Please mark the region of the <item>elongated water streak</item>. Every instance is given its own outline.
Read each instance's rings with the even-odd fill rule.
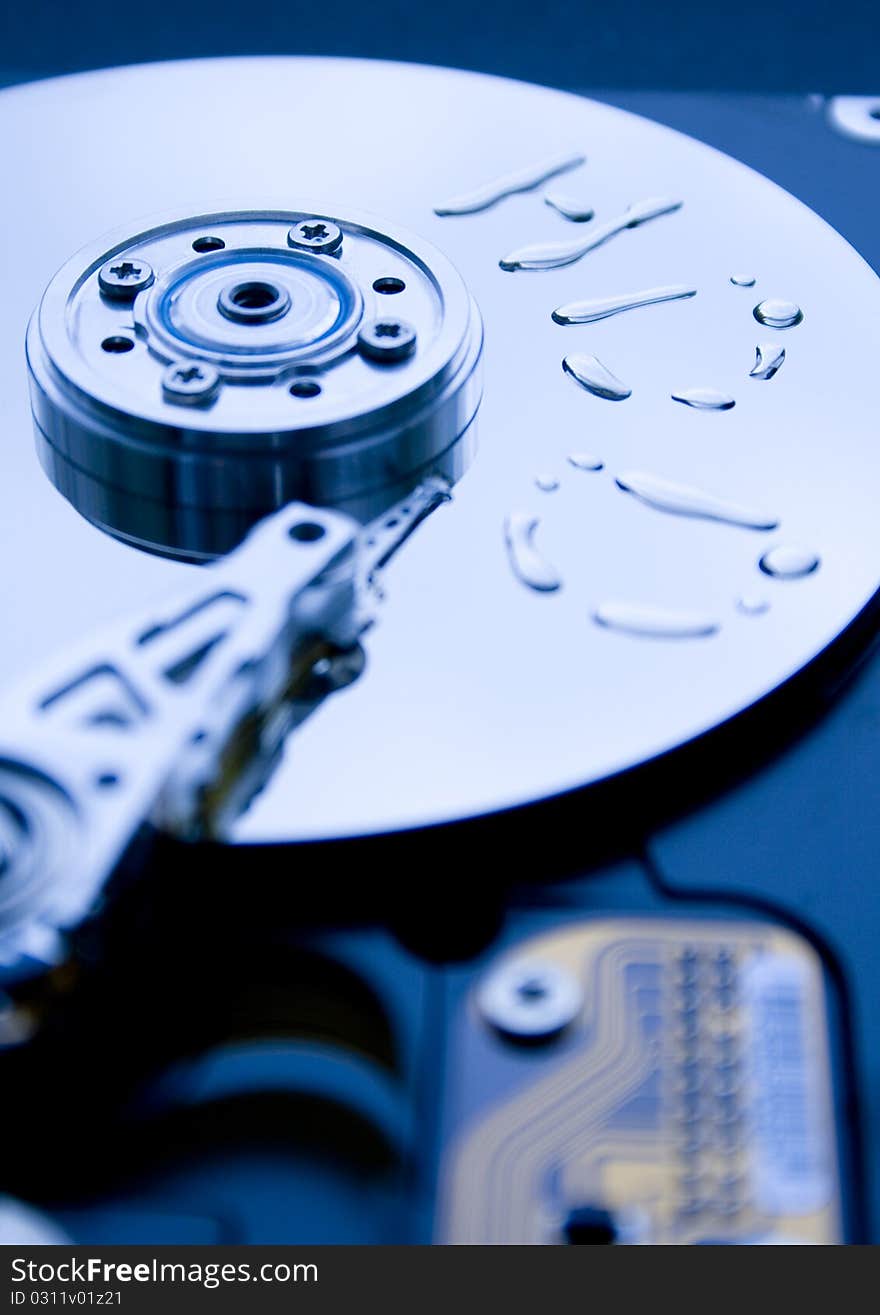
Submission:
[[[698,410],[723,411],[732,409],[735,405],[735,399],[728,395],[717,390],[708,388],[693,388],[670,394],[673,400]]]
[[[598,624],[606,628],[633,635],[651,638],[686,638],[707,637],[720,630],[720,623],[713,617],[706,614],[687,611],[681,611],[643,604],[623,602],[604,602],[595,609],[593,617]]]
[[[528,587],[541,592],[548,592],[558,590],[562,583],[561,576],[544,555],[535,547],[534,537],[540,523],[539,518],[520,512],[514,512],[507,516],[504,523],[504,536],[512,569],[519,580]]]
[[[696,295],[696,289],[682,285],[670,285],[617,296],[566,303],[552,311],[552,319],[561,326],[594,322],[622,312],[661,302],[690,298]]]
[[[472,190],[450,199],[434,207],[434,213],[440,217],[473,214],[486,209],[508,196],[532,190],[551,178],[568,171],[584,163],[586,158],[583,154],[570,152],[550,157],[539,163],[492,180]]]
[[[631,205],[621,216],[591,228],[588,235],[577,240],[566,242],[537,243],[518,248],[500,260],[501,268],[508,271],[523,270],[546,270],[558,268],[574,262],[609,239],[626,229],[636,227],[655,218],[678,210],[682,206],[682,201],[666,198],[651,198]]]
[[[780,523],[777,517],[744,506],[700,489],[682,484],[645,472],[635,471],[621,474],[615,479],[619,488],[635,496],[650,506],[669,513],[712,520],[761,531],[773,530]]]

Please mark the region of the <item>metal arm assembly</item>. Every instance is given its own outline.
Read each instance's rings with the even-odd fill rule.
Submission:
[[[268,778],[283,738],[335,685],[327,676],[336,655],[350,650],[373,617],[378,595],[374,574],[423,517],[447,496],[445,483],[433,479],[367,529],[341,514],[292,503],[259,524],[236,550],[205,570],[198,587],[113,627],[5,697],[0,709],[0,981],[57,963],[64,953],[64,932],[86,916],[144,822],[190,839],[218,836]]]

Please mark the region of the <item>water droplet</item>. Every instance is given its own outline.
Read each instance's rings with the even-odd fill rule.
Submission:
[[[720,630],[720,624],[716,619],[704,614],[663,608],[650,605],[619,602],[606,602],[597,607],[593,615],[596,622],[607,628],[638,636],[661,638],[688,638],[709,636]]]
[[[780,545],[767,551],[759,560],[759,567],[766,574],[774,577],[791,579],[805,576],[815,571],[820,565],[820,556],[813,551],[794,546]]]
[[[750,377],[763,380],[772,379],[784,362],[786,353],[784,347],[771,343],[757,345],[755,363],[750,372]]]
[[[735,399],[717,390],[709,388],[693,388],[670,394],[672,399],[683,404],[695,409],[701,410],[724,411],[732,409],[735,405]]]
[[[696,289],[680,285],[674,285],[646,290],[641,292],[585,301],[571,302],[559,307],[552,312],[552,318],[557,324],[566,325],[595,322],[621,312],[652,304],[673,300],[690,298],[696,295]]]
[[[568,455],[567,459],[570,464],[577,469],[587,471],[601,471],[604,467],[604,462],[599,458],[587,453],[576,452]]]
[[[799,306],[792,302],[779,299],[769,299],[759,303],[753,310],[753,315],[758,322],[766,326],[774,328],[786,328],[798,325],[803,319],[803,314]]]
[[[544,202],[565,218],[573,222],[580,223],[587,222],[593,218],[595,212],[593,208],[567,194],[552,190],[544,194]]]
[[[778,518],[743,506],[699,489],[684,485],[644,472],[629,472],[617,477],[616,482],[619,488],[632,494],[652,507],[675,514],[709,519],[757,530],[771,530],[779,526]]]
[[[585,163],[585,156],[578,153],[567,153],[551,157],[538,164],[511,173],[496,179],[434,207],[434,213],[439,216],[465,215],[479,212],[488,208],[504,198],[518,193],[530,191],[551,178]]]
[[[737,610],[745,615],[752,616],[764,615],[769,609],[770,605],[768,599],[755,595],[744,595],[737,599],[736,604]]]
[[[679,209],[683,202],[665,198],[657,199],[652,198],[632,205],[620,216],[603,224],[591,228],[588,236],[575,241],[532,244],[518,249],[501,259],[500,265],[503,270],[545,270],[558,268],[574,262],[618,233]]]
[[[540,522],[538,518],[520,512],[510,514],[504,521],[504,535],[512,568],[520,581],[532,589],[544,592],[554,591],[560,588],[562,581],[558,572],[534,545],[534,537]]]
[[[563,369],[583,387],[598,397],[616,401],[624,400],[631,396],[632,390],[608,370],[595,356],[583,353],[567,355],[562,362]]]
[[[547,474],[540,474],[535,477],[535,484],[537,488],[544,492],[551,492],[556,491],[559,487],[559,480],[555,476]]]
[[[755,277],[751,275],[741,274],[735,274],[730,276],[730,283],[735,286],[747,288],[753,287],[756,281]]]

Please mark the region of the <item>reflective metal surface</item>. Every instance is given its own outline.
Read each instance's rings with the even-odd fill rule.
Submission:
[[[346,510],[366,521],[409,492],[428,468],[456,479],[466,466],[473,443],[461,441],[473,421],[480,398],[481,323],[459,275],[440,253],[400,230],[381,230],[349,213],[331,220],[317,211],[243,209],[158,219],[143,231],[109,235],[71,258],[51,282],[29,327],[27,352],[40,460],[54,484],[90,521],[131,543],[192,560],[230,551],[257,520],[293,500]]]
[[[83,520],[50,486],[33,451],[21,344],[28,316],[55,269],[78,247],[155,209],[198,210],[215,204],[224,184],[257,207],[288,193],[320,198],[324,210],[370,210],[427,238],[451,258],[480,307],[487,328],[480,450],[445,512],[426,522],[389,569],[383,626],[368,638],[367,670],[293,737],[273,782],[238,825],[240,839],[323,837],[404,828],[520,804],[599,779],[675,747],[752,704],[826,647],[870,599],[880,583],[880,527],[875,512],[880,460],[874,395],[880,284],[859,256],[823,222],[767,180],[695,141],[606,106],[548,90],[446,70],[329,60],[268,59],[155,66],[82,76],[5,92],[0,103],[2,169],[19,187],[4,216],[4,313],[0,319],[5,409],[0,488],[4,683],[52,651],[199,568],[160,560],[112,540]],[[504,254],[533,243],[565,242],[581,233],[533,192],[509,197],[478,214],[438,217],[434,207],[559,152],[586,153],[587,164],[566,177],[566,188],[589,197],[601,225],[650,196],[682,199],[681,210],[620,234],[564,269],[510,273],[498,268]],[[659,510],[620,490],[616,477],[634,470],[771,514],[780,529],[767,532]],[[697,296],[582,325],[554,325],[550,312],[561,304],[678,283],[697,288]],[[593,617],[614,604],[713,616],[719,627],[710,634],[658,639],[595,624]],[[519,514],[538,521],[534,542],[560,575],[561,589],[530,590],[510,568],[503,524]],[[779,299],[802,307],[804,322],[783,330],[786,367],[769,381],[748,377],[765,330],[752,315],[757,303]],[[574,384],[561,369],[563,355],[593,355],[633,392],[614,406]],[[767,577],[758,561],[777,545],[813,552],[821,564],[807,576]],[[677,405],[671,394],[708,388],[736,399],[724,412]],[[391,98],[409,110],[383,122],[382,140],[361,107]],[[299,112],[321,97],[322,132],[291,132]],[[199,124],[208,105],[213,127],[193,152],[181,125]],[[566,458],[586,450],[606,463],[602,471],[576,469]],[[758,590],[770,600],[766,611],[741,611],[736,600]],[[730,284],[737,269],[755,274],[754,289]],[[535,485],[537,475],[560,479],[551,493]]]
[[[181,595],[124,618],[7,692],[0,710],[0,981],[21,979],[62,962],[68,950],[63,935],[89,915],[130,843],[149,819],[158,829],[199,839],[225,834],[224,815],[238,813],[270,773],[278,739],[333,689],[333,659],[350,650],[372,617],[371,599],[359,584],[355,553],[358,523],[340,514],[291,502],[259,524],[238,548],[207,569]],[[437,500],[429,489],[423,498],[423,511]]]

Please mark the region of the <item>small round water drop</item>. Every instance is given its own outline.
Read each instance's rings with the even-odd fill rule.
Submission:
[[[730,276],[730,283],[735,286],[748,288],[755,286],[756,280],[754,276],[745,274],[734,274]]]
[[[538,489],[544,492],[555,492],[559,487],[559,480],[555,476],[548,474],[540,474],[535,477],[535,484]]]
[[[748,616],[757,616],[765,614],[769,609],[770,605],[767,599],[757,595],[747,594],[738,598],[736,604],[737,610],[741,613]]]
[[[601,471],[604,467],[604,463],[602,459],[588,453],[580,452],[573,452],[568,455],[567,459],[570,465],[579,470],[588,471]]]
[[[786,579],[800,578],[816,571],[820,564],[820,557],[815,551],[794,546],[778,545],[764,553],[758,563],[761,570],[766,574],[774,577]]]
[[[801,309],[796,303],[779,299],[768,299],[757,304],[753,311],[754,318],[761,324],[778,329],[793,327],[801,323],[804,317]]]
[[[546,204],[555,210],[563,217],[570,221],[580,223],[587,222],[593,218],[595,213],[594,208],[590,205],[577,198],[573,198],[570,194],[560,192],[555,189],[550,189],[544,195],[544,200]]]

